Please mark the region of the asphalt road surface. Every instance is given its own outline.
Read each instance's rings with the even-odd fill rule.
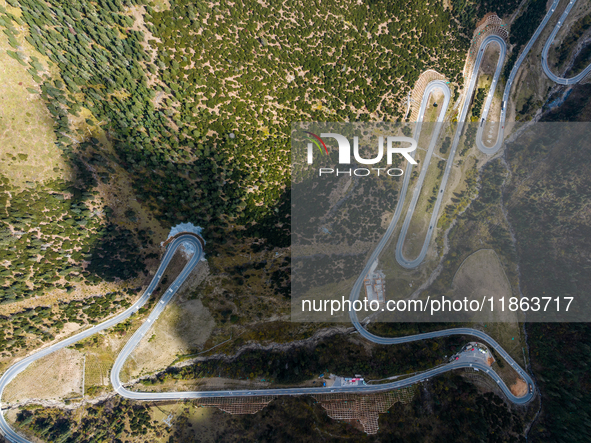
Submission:
[[[591,72],[591,64],[588,65],[582,72],[575,76],[570,78],[562,78],[552,73],[548,65],[548,52],[557,34],[564,23],[568,15],[577,2],[577,0],[570,0],[564,11],[546,42],[542,52],[542,67],[545,74],[554,82],[563,85],[575,84],[579,82]]]
[[[442,202],[445,188],[453,165],[453,161],[462,133],[478,78],[478,74],[485,50],[491,44],[496,43],[500,48],[500,53],[496,71],[488,97],[492,97],[502,67],[506,52],[506,45],[504,40],[496,35],[490,35],[483,40],[477,54],[472,74],[458,120],[458,124],[451,147],[435,203],[433,208],[429,225],[422,248],[418,256],[414,259],[409,260],[404,257],[402,252],[403,246],[416,204],[419,197],[423,181],[426,174],[435,139],[432,140],[432,145],[429,149],[429,154],[425,161],[418,183],[413,192],[413,197],[400,233],[397,244],[395,254],[397,262],[404,268],[412,269],[419,265],[424,259],[427,253]],[[423,98],[419,115],[419,119],[423,116],[428,97]],[[407,189],[403,187],[400,196],[405,195]],[[392,218],[392,223],[397,223],[397,217]],[[404,198],[400,198],[399,206],[403,203]]]
[[[485,146],[482,140],[484,126],[478,130],[476,141],[477,146],[480,151],[489,155],[493,155],[501,148],[504,138],[504,130],[506,119],[506,112],[511,90],[516,76],[521,65],[555,11],[558,5],[560,0],[554,0],[544,18],[517,59],[511,71],[504,90],[498,131],[496,141],[494,145],[489,147]],[[558,83],[565,84],[572,84],[577,83],[572,79],[561,79],[551,73],[547,65],[547,52],[553,40],[561,25],[573,6],[576,0],[571,0],[563,16],[559,21],[550,37],[546,43],[542,52],[542,68],[548,77]],[[591,68],[591,64],[588,68],[576,77],[578,83],[584,75],[580,79],[579,76],[584,73],[588,73]],[[485,121],[488,115],[489,107],[485,106],[483,113]],[[558,80],[563,80],[569,83],[562,83]]]
[[[430,144],[425,157],[422,162],[423,164],[416,184],[414,188],[410,204],[401,231],[396,249],[396,259],[403,267],[412,268],[419,264],[423,260],[426,253],[425,243],[428,247],[428,240],[426,240],[431,238],[428,234],[423,247],[425,254],[423,254],[423,249],[416,260],[408,260],[403,256],[402,249],[406,236],[409,225],[422,189],[423,183],[429,167],[433,152],[437,144],[450,101],[450,89],[444,81],[438,80],[429,83],[425,89],[421,103],[415,129],[414,139],[419,141],[426,107],[429,101],[429,96],[436,90],[441,91],[444,95],[444,100],[440,107],[439,114],[435,125],[432,129],[433,133]],[[403,204],[407,192],[412,170],[411,164],[408,164],[400,194],[401,198],[399,205]],[[433,223],[428,230],[432,232]],[[398,217],[395,217],[397,223]]]
[[[178,288],[203,255],[201,241],[193,234],[182,234],[170,243],[154,278],[144,293],[133,305],[123,312],[106,321],[85,330],[71,337],[40,350],[16,363],[5,372],[0,379],[0,398],[5,388],[17,375],[23,371],[33,362],[56,351],[89,337],[100,331],[107,329],[125,320],[135,313],[144,305],[158,285],[164,272],[176,250],[185,242],[191,243],[195,247],[197,252],[185,267],[182,274],[174,281],[171,287]],[[0,401],[0,430],[7,439],[12,442],[25,442],[29,441],[12,430],[5,420]],[[165,303],[159,302],[155,309],[163,309]],[[170,289],[162,299],[169,301],[172,295],[168,296]]]
[[[164,400],[211,397],[236,397],[266,395],[297,395],[339,392],[356,392],[360,393],[377,392],[400,388],[411,385],[432,376],[459,368],[473,367],[483,371],[493,378],[511,401],[519,404],[529,402],[535,394],[534,390],[521,397],[515,397],[499,376],[486,365],[479,362],[455,361],[403,380],[377,385],[338,387],[298,388],[251,390],[167,392],[138,392],[127,390],[120,380],[119,374],[127,358],[152,325],[167,303],[177,290],[178,286],[167,292],[165,303],[160,303],[150,315],[149,319],[132,337],[120,353],[111,372],[111,381],[115,390],[124,397],[137,400]],[[360,324],[354,311],[350,311],[351,321],[360,334],[374,343],[387,344],[396,344],[452,335],[471,335],[480,338],[493,348],[533,387],[533,382],[527,373],[489,336],[481,331],[469,328],[457,328],[410,336],[393,338],[379,337],[370,333]],[[363,280],[371,265],[382,251],[393,232],[396,222],[400,215],[402,205],[399,201],[396,210],[396,214],[363,272],[357,280],[350,297],[353,302],[358,298]],[[493,42],[504,45],[504,41],[500,37],[492,35],[484,39],[476,61],[474,72],[468,89],[469,93],[460,114],[460,122],[464,121],[469,109],[471,93],[475,87],[484,49]],[[449,90],[444,82],[435,81],[428,85],[423,96],[420,115],[422,117],[431,91],[440,88],[446,97],[440,115],[441,122],[449,103]],[[451,168],[453,157],[458,144],[462,128],[458,126],[442,182],[443,190]],[[420,133],[420,125],[416,130]],[[504,59],[503,46],[501,48]]]
[[[188,233],[179,236],[171,242],[153,280],[138,301],[124,312],[104,322],[87,329],[65,340],[42,349],[14,364],[0,377],[0,396],[8,384],[31,363],[57,350],[73,344],[103,330],[111,327],[128,318],[143,306],[156,288],[175,251],[185,242],[191,243],[196,251],[181,273],[158,302],[146,321],[134,334],[120,353],[111,372],[111,381],[115,390],[124,397],[139,400],[164,400],[211,397],[237,397],[267,395],[296,395],[338,392],[347,393],[366,393],[386,391],[405,387],[451,370],[469,367],[485,372],[497,383],[509,400],[517,404],[528,403],[535,394],[535,387],[530,377],[495,340],[483,332],[472,328],[458,328],[394,338],[376,336],[368,332],[358,320],[355,311],[350,311],[351,321],[360,334],[374,343],[387,344],[397,344],[453,335],[471,335],[485,342],[510,364],[532,388],[522,397],[516,397],[494,371],[476,359],[463,358],[399,381],[377,385],[331,387],[225,391],[205,391],[152,393],[128,391],[118,378],[122,367],[129,355],[148,331],[203,255],[201,241],[193,234]],[[502,145],[507,102],[512,85],[520,66],[558,5],[559,0],[554,0],[548,12],[514,65],[505,88],[496,145],[488,148],[482,144],[482,131],[477,138],[478,149],[488,154],[494,154]],[[499,63],[504,60],[506,50],[504,41],[499,36],[488,36],[481,45],[458,122],[464,122],[467,115],[471,96],[477,81],[479,68],[485,47],[493,42],[497,42],[501,49]],[[571,0],[544,47],[542,55],[542,67],[549,78],[560,84],[575,84],[591,72],[591,65],[578,75],[570,79],[565,79],[555,76],[547,67],[547,55],[549,48],[566,17],[576,2]],[[402,209],[402,198],[396,209],[394,217],[384,236],[371,256],[364,270],[357,280],[349,299],[354,302],[359,297],[364,278],[372,264],[382,251],[391,236]],[[27,439],[14,431],[5,420],[0,401],[0,430],[10,442],[28,443]],[[420,256],[413,260],[407,260],[397,251],[397,259],[402,266],[416,267],[424,258],[432,233],[430,227]],[[461,132],[459,127],[456,132],[440,188],[442,192],[445,187]],[[483,118],[486,120],[499,73],[499,64],[483,111]],[[430,226],[434,226],[441,202],[441,191],[434,207]],[[445,114],[449,98],[449,91],[446,97],[446,106],[442,107],[440,116]],[[423,116],[429,93],[421,104]],[[433,84],[432,88],[439,87],[446,93],[442,85]],[[401,237],[407,234],[403,231]]]
[[[472,366],[484,371],[496,381],[509,400],[517,404],[523,404],[529,402],[535,394],[534,384],[531,378],[494,339],[483,332],[472,328],[456,328],[402,337],[379,337],[368,332],[359,321],[355,310],[351,310],[349,314],[352,323],[362,336],[375,343],[384,344],[398,344],[453,335],[469,335],[477,337],[486,343],[508,362],[527,383],[532,386],[532,390],[522,397],[515,397],[499,376],[486,365]],[[473,72],[462,108],[441,184],[430,225],[434,227],[445,186],[452,166],[455,153],[469,109],[471,98],[475,88],[481,63],[485,48],[490,44],[497,43],[500,48],[499,64],[502,65],[505,56],[506,46],[504,40],[494,34],[484,39],[478,51]],[[371,255],[364,269],[358,278],[354,285],[349,298],[352,303],[360,297],[364,278],[389,241],[402,210],[404,197],[401,197],[397,205],[394,216],[384,235]],[[433,230],[429,229],[421,254],[414,260],[408,261],[401,255],[401,246],[409,223],[405,223],[401,231],[396,250],[396,258],[399,264],[407,268],[413,268],[419,265],[424,259]],[[401,383],[428,377],[461,367],[467,362],[455,362],[433,369],[433,373],[426,372],[415,377],[406,379],[392,384]],[[435,87],[430,90],[426,89],[421,106],[420,118],[424,115],[424,108],[428,100],[428,96]],[[405,195],[408,188],[403,185],[401,196]],[[411,208],[409,208],[410,215],[406,217],[409,222],[412,215]],[[397,388],[402,386],[397,385],[390,388]],[[497,72],[501,68],[497,64]],[[428,166],[424,165],[423,170]]]

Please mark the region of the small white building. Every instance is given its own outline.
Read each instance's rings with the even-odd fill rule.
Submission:
[[[385,274],[380,270],[376,270],[378,263],[377,259],[372,265],[369,272],[364,279],[364,284],[366,295],[367,300],[370,302],[374,300],[378,301],[380,303],[385,303]]]

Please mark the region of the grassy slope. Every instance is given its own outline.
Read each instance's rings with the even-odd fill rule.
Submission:
[[[574,146],[567,150],[532,151],[513,155],[509,152],[513,169],[522,171],[513,189],[523,191],[518,200],[513,200],[510,211],[517,220],[514,224],[523,265],[524,295],[533,295],[550,289],[553,295],[579,294],[586,298],[589,293],[588,271],[581,257],[588,254],[589,222],[577,216],[589,197],[588,168],[591,161],[588,149],[578,149]],[[531,442],[583,442],[591,439],[591,423],[589,419],[591,400],[589,382],[591,378],[588,346],[591,330],[588,324],[550,324],[527,324],[532,365],[543,395],[542,410],[530,433]],[[590,85],[577,86],[563,105],[546,115],[543,120],[551,122],[586,122],[591,116]],[[562,198],[542,199],[538,197],[542,189],[551,196],[566,191]],[[541,178],[539,185],[527,180],[528,176]],[[564,174],[547,173],[548,168],[565,171]],[[518,222],[530,212],[529,223]],[[548,261],[548,254],[556,258]],[[543,211],[543,217],[534,215]],[[546,233],[541,239],[539,232]]]
[[[26,68],[7,55],[6,50],[12,49],[8,42],[8,38],[3,32],[0,37],[0,104],[0,167],[11,183],[18,187],[24,187],[27,183],[31,185],[66,174],[65,165],[54,142],[53,121],[45,106],[36,92],[37,85]],[[27,52],[32,52],[31,46],[27,44]]]

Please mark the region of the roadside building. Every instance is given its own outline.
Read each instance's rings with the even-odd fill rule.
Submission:
[[[364,285],[365,289],[366,297],[369,302],[373,301],[377,301],[380,303],[385,303],[385,274],[380,270],[376,270],[378,263],[377,259],[372,265],[369,272],[364,279]]]

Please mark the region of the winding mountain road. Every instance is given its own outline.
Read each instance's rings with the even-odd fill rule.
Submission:
[[[526,57],[557,8],[560,0],[554,0],[540,24],[531,38],[519,56],[511,71],[504,90],[502,102],[499,126],[495,145],[487,147],[483,142],[483,137],[484,125],[479,128],[477,133],[476,142],[478,149],[482,152],[489,155],[494,155],[501,147],[503,143],[506,117],[507,104],[510,98],[510,94],[514,81],[521,66]],[[582,72],[571,78],[562,78],[552,73],[548,65],[548,52],[558,32],[564,23],[568,15],[577,2],[577,0],[570,0],[564,11],[546,42],[542,51],[542,60],[541,65],[544,72],[548,78],[556,83],[564,85],[570,85],[578,83],[586,77],[591,71],[591,64],[586,67]],[[486,121],[488,117],[489,108],[492,97],[487,102],[483,111],[482,118]]]
[[[590,64],[576,76],[569,78],[563,78],[556,75],[551,71],[548,65],[548,53],[551,45],[552,45],[557,34],[561,28],[570,12],[577,2],[577,0],[570,0],[564,11],[546,42],[543,48],[542,55],[542,67],[544,72],[548,77],[551,80],[556,83],[563,85],[571,85],[579,82],[591,72],[591,64]]]
[[[123,312],[97,325],[91,327],[64,340],[47,347],[19,361],[6,370],[0,379],[0,399],[6,387],[17,375],[23,371],[33,362],[58,350],[74,344],[91,336],[100,331],[110,328],[127,319],[138,311],[148,300],[158,285],[175,252],[185,242],[192,244],[195,248],[196,252],[180,274],[167,291],[150,316],[156,311],[160,312],[178,289],[203,255],[201,240],[194,234],[187,233],[177,236],[169,245],[155,276],[146,290],[135,303]],[[0,400],[0,431],[11,442],[26,443],[30,441],[16,433],[6,422],[2,408],[2,403]],[[146,324],[150,325],[150,319],[140,327],[140,331]],[[171,292],[172,287],[176,289]]]
[[[432,231],[433,226],[432,220],[422,249],[418,257],[413,260],[408,260],[403,256],[402,249],[410,222],[420,196],[424,181],[428,171],[433,152],[437,144],[443,124],[449,105],[451,95],[450,90],[446,83],[440,79],[429,83],[425,89],[421,103],[414,135],[414,140],[419,140],[426,108],[429,101],[429,96],[436,90],[441,91],[444,95],[444,100],[441,106],[435,126],[432,131],[433,133],[426,155],[422,162],[422,167],[416,184],[414,188],[410,204],[401,231],[396,249],[396,258],[399,264],[406,268],[414,268],[423,261],[427,251],[426,245],[428,246]],[[410,180],[412,168],[409,163],[404,178],[403,187],[400,193],[401,198],[400,207],[403,204]],[[393,217],[394,225],[398,222],[399,214]]]
[[[148,300],[158,285],[175,252],[185,242],[192,245],[195,252],[181,272],[156,305],[147,319],[133,335],[119,354],[111,371],[111,381],[116,392],[126,398],[138,400],[166,400],[211,397],[238,397],[260,395],[296,395],[338,392],[370,393],[402,388],[452,370],[471,367],[487,373],[498,385],[510,401],[517,404],[524,404],[530,401],[535,394],[534,384],[530,377],[495,340],[483,332],[472,328],[456,328],[402,337],[379,337],[368,332],[359,321],[354,310],[350,311],[351,321],[362,336],[377,344],[398,344],[454,335],[468,335],[476,337],[486,343],[508,362],[531,387],[523,397],[516,397],[497,374],[479,361],[463,358],[399,381],[377,385],[373,385],[327,388],[300,388],[224,391],[164,392],[155,393],[136,392],[126,389],[120,379],[120,372],[126,360],[148,331],[203,256],[202,241],[195,234],[187,233],[177,236],[169,245],[154,278],[142,296],[128,309],[114,317],[22,359],[6,370],[0,379],[0,398],[7,385],[33,362],[56,351],[118,324],[137,312]],[[482,144],[482,130],[477,138],[477,146],[481,151],[492,155],[501,147],[503,139],[506,105],[513,82],[520,66],[556,8],[560,0],[554,0],[544,19],[526,46],[513,68],[504,91],[499,130],[496,144],[489,148]],[[503,64],[506,49],[505,43],[499,36],[489,36],[481,44],[460,116],[459,122],[465,121],[478,75],[478,70],[485,47],[494,42],[498,43],[501,50],[498,63]],[[368,273],[372,263],[378,258],[391,236],[402,209],[402,197],[397,206],[394,217],[385,234],[372,254],[351,292],[350,301],[356,301],[360,295],[364,277]],[[573,84],[583,79],[591,70],[591,65],[578,75],[570,79],[564,79],[552,74],[547,65],[547,52],[564,20],[576,2],[571,0],[547,42],[542,53],[542,67],[549,78],[560,84]],[[454,156],[462,132],[460,126],[456,131],[431,221],[431,227],[434,225]],[[446,98],[438,120],[439,125],[449,103],[449,90],[443,82],[433,82],[428,85],[421,107],[421,117],[424,112],[430,93],[439,87]],[[0,431],[10,442],[29,443],[28,439],[14,431],[6,422],[0,401]],[[407,260],[397,251],[397,259],[404,267],[416,267],[423,259],[433,231],[430,227],[420,256],[413,260]],[[484,109],[482,119],[486,120],[500,70],[498,65]],[[404,196],[408,188],[408,182],[401,192]],[[423,172],[428,165],[424,164],[421,174],[424,180]],[[401,234],[401,239],[407,234],[405,229]],[[428,151],[432,153],[433,140]]]
[[[429,165],[431,154],[433,150],[440,130],[447,106],[440,112],[437,124],[438,128],[433,138],[423,165],[419,179],[413,193],[412,199],[398,239],[395,254],[397,262],[404,268],[411,269],[419,265],[426,256],[439,213],[448,179],[453,165],[453,161],[462,133],[478,78],[478,74],[486,48],[492,44],[498,44],[500,52],[496,70],[489,92],[488,106],[489,106],[502,68],[506,52],[506,45],[504,40],[496,35],[490,35],[483,40],[477,54],[473,71],[458,119],[458,123],[452,143],[450,151],[430,219],[429,225],[421,251],[417,257],[410,260],[405,258],[402,252],[407,233],[422,187]],[[428,102],[428,95],[423,97],[419,114],[417,128],[421,124],[425,109]],[[449,88],[447,87],[446,106],[449,102]],[[400,194],[401,196],[405,195],[407,189],[403,187]],[[392,223],[397,223],[397,217],[392,218]],[[428,84],[426,92],[430,85],[435,82]],[[400,198],[402,203],[405,198]]]
[[[494,155],[502,146],[504,139],[504,130],[506,119],[506,112],[511,90],[516,76],[522,64],[541,33],[552,16],[560,0],[554,0],[544,18],[523,50],[512,68],[504,90],[501,109],[499,125],[496,141],[494,145],[489,147],[485,146],[482,140],[484,128],[485,124],[478,128],[476,140],[476,144],[479,150],[484,153],[490,155]],[[487,99],[487,103],[484,108],[482,116],[486,122],[488,115],[490,106],[492,99]]]

